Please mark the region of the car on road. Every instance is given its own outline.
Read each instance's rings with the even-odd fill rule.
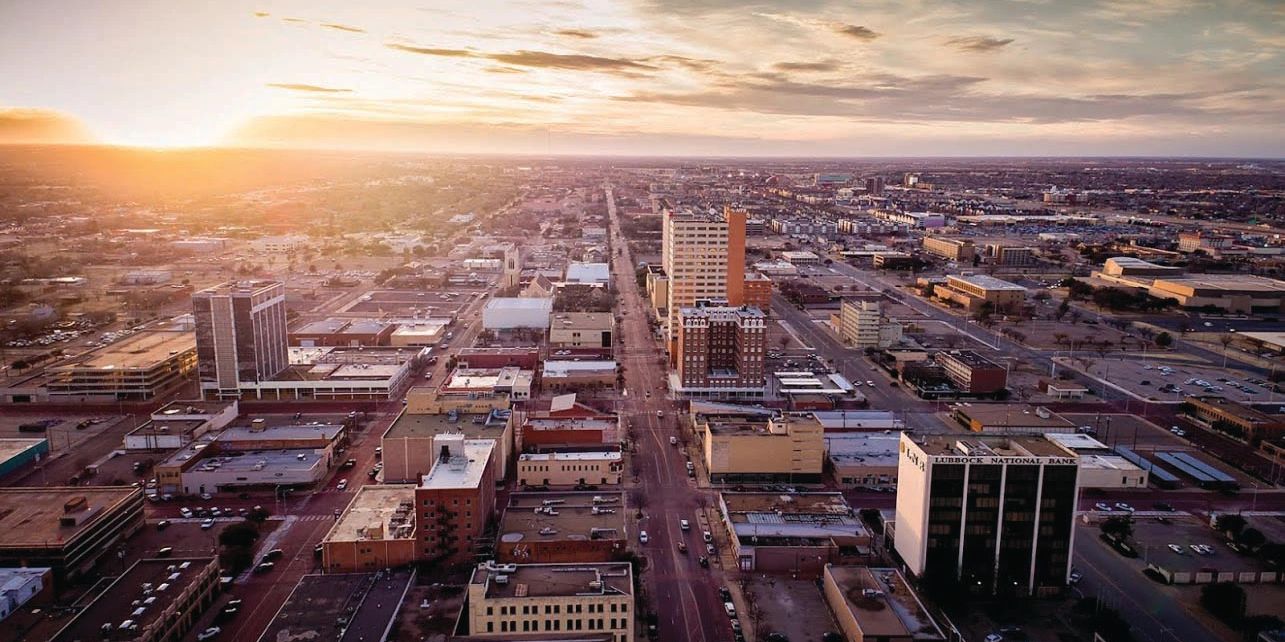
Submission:
[[[1168,544],[1168,548],[1178,555],[1185,555],[1185,550],[1180,545],[1174,544]]]
[[[677,546],[678,552],[685,554],[688,552],[688,548],[685,542],[680,541]]]
[[[279,559],[284,556],[284,550],[277,548],[270,550],[266,552],[263,558],[264,561],[271,561]]]
[[[170,521],[164,519],[157,522],[156,527],[157,530],[164,530],[170,526]]]
[[[215,520],[211,518],[207,518],[201,522],[200,528],[203,530],[208,530],[212,528],[215,524]]]
[[[1134,512],[1135,509],[1129,504],[1124,502],[1118,502],[1115,504],[1115,508],[1123,511],[1130,512]]]
[[[706,548],[707,554],[711,556],[715,555],[716,551],[713,544],[706,544]]]
[[[737,616],[735,605],[731,602],[724,602],[723,605],[725,612],[729,618],[736,618]]]
[[[197,635],[197,640],[201,642],[212,639],[219,635],[221,632],[221,627],[209,627]]]
[[[173,553],[173,548],[168,546],[162,548],[158,550],[156,556],[159,557],[168,557]]]
[[[1109,512],[1113,510],[1111,506],[1101,502],[1099,502],[1094,505],[1095,510],[1106,512]]]
[[[679,522],[680,529],[683,531],[687,531],[690,530],[690,523],[685,519],[680,519]]]
[[[212,499],[212,495],[209,493],[203,493],[199,495],[202,500],[208,501]]]
[[[1068,583],[1072,585],[1078,584],[1082,579],[1082,573],[1076,569],[1072,569],[1069,575]]]
[[[377,459],[382,458],[382,446],[380,446],[375,448],[374,453],[374,454]]]
[[[718,590],[721,598],[724,602],[728,602],[732,601],[730,589],[725,586],[720,586]]]
[[[341,479],[336,486],[337,490],[343,491],[347,488],[348,484],[348,479]]]
[[[674,445],[675,447],[678,443],[678,440],[676,436],[671,436],[670,435],[669,440],[670,445]]]
[[[262,562],[254,567],[254,573],[260,574],[267,573],[271,571],[275,568],[275,563],[270,561]]]
[[[708,543],[712,542],[712,533],[707,530],[702,532],[702,537],[704,542]]]
[[[639,536],[639,541],[643,544],[647,544],[649,540],[649,536],[645,530],[644,531],[640,531]]]
[[[656,413],[657,417],[662,418],[663,418],[664,414],[663,415],[663,410],[657,410]]]
[[[985,638],[985,642],[1003,642],[1004,639],[1003,636],[997,633],[990,633]]]
[[[1157,510],[1168,512],[1172,512],[1176,509],[1170,504],[1165,502],[1158,502],[1152,505]]]
[[[709,564],[708,557],[702,556],[698,558],[698,562],[701,567],[708,568]]]
[[[875,382],[871,380],[868,380],[865,382],[867,386],[873,387],[875,386]]]

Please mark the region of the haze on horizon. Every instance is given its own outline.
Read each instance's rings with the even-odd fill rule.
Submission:
[[[54,0],[0,6],[0,143],[98,143],[143,147],[250,146],[481,153],[820,156],[905,155],[1150,155],[1280,157],[1285,149],[1285,4],[1271,0],[923,0],[744,2],[729,0],[591,0],[439,2],[229,1],[219,2],[140,0],[124,3]]]

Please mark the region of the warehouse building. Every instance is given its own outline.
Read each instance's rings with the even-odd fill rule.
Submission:
[[[117,546],[143,526],[143,489],[127,487],[75,487],[18,487],[0,488],[0,566],[51,567],[58,581],[77,578],[90,571],[103,556],[115,552]]]
[[[500,522],[497,549],[498,560],[507,563],[580,563],[609,562],[627,551],[627,523],[623,492],[599,492],[579,493],[515,493],[510,496],[509,504]]]

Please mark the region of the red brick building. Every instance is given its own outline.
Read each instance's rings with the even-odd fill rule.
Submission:
[[[434,444],[440,453],[429,473],[424,476],[415,492],[420,558],[426,560],[437,560],[450,564],[468,563],[473,560],[478,540],[495,511],[495,473],[491,461],[495,448],[495,441],[487,439],[468,440],[461,434],[446,434],[436,436]]]

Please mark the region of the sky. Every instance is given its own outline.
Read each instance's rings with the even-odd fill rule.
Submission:
[[[225,145],[469,153],[774,156],[1148,155],[1278,157],[1285,155],[1285,3],[1278,0],[786,0],[549,0],[545,1],[235,0],[49,0],[0,2],[0,143],[83,142],[152,147]]]

